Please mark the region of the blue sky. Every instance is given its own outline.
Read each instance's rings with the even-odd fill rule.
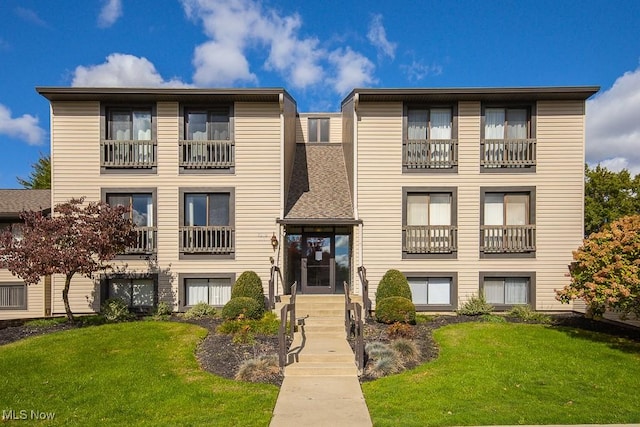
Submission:
[[[184,86],[207,87],[285,87],[296,99],[299,111],[337,111],[344,96],[355,87],[482,87],[511,86],[598,85],[603,89],[588,103],[587,126],[587,160],[617,170],[623,167],[640,174],[640,1],[443,1],[371,0],[367,1],[199,0],[2,0],[0,7],[0,183],[0,188],[17,188],[16,176],[27,177],[40,153],[49,153],[49,103],[35,92],[35,86]]]

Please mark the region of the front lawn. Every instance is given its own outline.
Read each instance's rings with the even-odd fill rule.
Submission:
[[[28,418],[33,410],[39,413],[55,413],[54,422],[46,425],[142,425],[157,426],[222,425],[265,426],[269,424],[279,389],[272,385],[243,383],[227,380],[205,372],[199,367],[194,354],[196,345],[206,334],[206,330],[195,325],[171,322],[132,322],[77,329],[30,338],[0,347],[0,409],[7,415],[12,409],[18,418],[23,410]]]
[[[441,328],[433,333],[440,347],[440,355],[438,359],[401,374],[365,383],[362,388],[375,426],[432,426],[518,424],[635,423],[640,423],[637,392],[640,388],[640,344],[600,334],[580,330],[553,328],[540,325],[493,323],[465,323]]]

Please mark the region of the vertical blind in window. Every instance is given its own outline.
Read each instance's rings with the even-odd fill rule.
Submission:
[[[186,305],[194,305],[198,303],[205,303],[210,305],[221,306],[225,305],[231,299],[231,284],[229,279],[223,278],[196,278],[194,279],[186,279]]]

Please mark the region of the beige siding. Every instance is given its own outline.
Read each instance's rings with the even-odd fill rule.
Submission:
[[[236,163],[235,174],[185,175],[178,172],[179,103],[167,102],[157,104],[157,126],[158,164],[157,173],[141,174],[100,174],[99,159],[100,126],[99,119],[99,102],[59,103],[53,105],[52,134],[54,141],[52,151],[54,183],[53,202],[58,203],[70,198],[85,195],[89,201],[101,199],[101,188],[154,188],[158,191],[156,204],[158,236],[157,267],[160,271],[159,288],[160,297],[166,300],[175,299],[178,293],[177,273],[235,273],[237,278],[244,270],[255,270],[262,279],[266,291],[270,269],[269,257],[274,254],[269,241],[273,233],[278,233],[276,222],[283,202],[281,188],[281,117],[278,103],[235,103],[235,131]],[[198,188],[214,188],[232,187],[235,191],[235,208],[236,250],[234,259],[180,260],[178,252],[179,201],[179,189]],[[70,291],[71,310],[78,313],[87,312],[97,309],[98,283],[82,277],[74,277]],[[54,313],[64,312],[61,298],[64,277],[53,277]],[[126,261],[128,271],[148,271],[149,267],[145,261]]]
[[[559,310],[572,308],[556,302],[553,290],[567,283],[565,275],[572,251],[581,243],[582,230],[583,137],[584,133],[583,102],[539,102],[537,120],[538,164],[536,173],[480,173],[479,151],[481,106],[479,102],[459,102],[459,173],[401,174],[402,103],[360,103],[358,113],[358,211],[363,223],[364,264],[367,268],[373,297],[379,280],[387,269],[396,268],[404,272],[458,272],[458,296],[461,302],[479,291],[479,272],[536,272],[536,308],[542,310]],[[536,186],[536,200],[537,253],[535,259],[479,259],[480,187]],[[456,187],[458,194],[457,222],[459,234],[457,259],[435,260],[431,259],[403,260],[401,250],[402,202],[402,187]]]
[[[342,118],[340,113],[301,113],[299,115],[298,122],[296,126],[296,143],[308,143],[308,117],[321,118],[330,118],[329,129],[329,143],[341,143],[343,138],[342,131]]]
[[[342,139],[345,162],[351,193],[353,196],[354,188],[354,103],[353,99],[351,99],[342,106]]]
[[[27,286],[26,291],[26,299],[27,305],[25,310],[10,310],[0,309],[0,320],[18,319],[44,317],[45,315],[45,292],[44,279],[36,284]],[[24,282],[22,280],[12,275],[8,270],[0,269],[0,285],[7,284],[19,284]]]

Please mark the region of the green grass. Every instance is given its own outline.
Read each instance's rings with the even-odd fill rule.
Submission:
[[[219,378],[200,369],[194,354],[195,346],[206,334],[206,330],[194,325],[169,322],[131,322],[76,329],[27,339],[0,347],[0,410],[55,412],[54,422],[46,425],[147,425],[151,426],[246,425],[267,426],[270,420],[279,389],[272,385],[242,383]]]
[[[599,334],[570,329],[557,329],[539,325],[492,323],[464,323],[435,330],[434,337],[441,347],[439,358],[410,371],[363,384],[363,391],[375,426],[429,426],[512,424],[636,423],[640,422],[637,392],[640,388],[640,344]]]

